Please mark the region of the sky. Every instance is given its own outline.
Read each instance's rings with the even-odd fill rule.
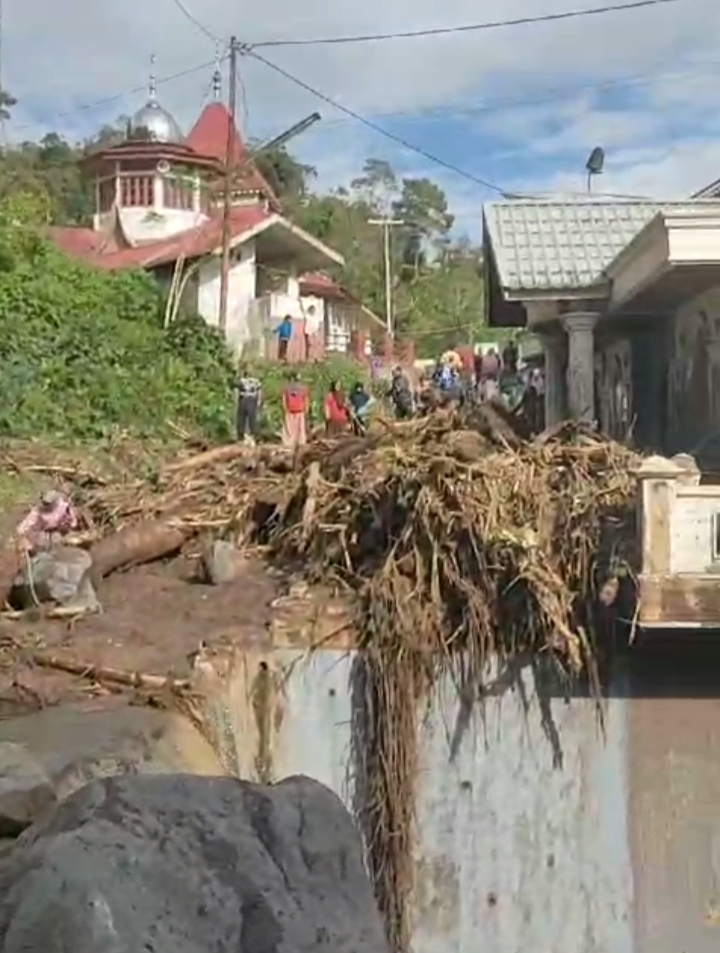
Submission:
[[[432,178],[446,190],[457,233],[478,238],[482,205],[507,193],[585,192],[585,161],[595,145],[605,150],[605,170],[592,184],[596,192],[669,199],[685,197],[720,176],[720,3],[716,0],[677,0],[635,10],[474,32],[356,44],[258,47],[257,54],[394,136],[419,148],[416,152],[329,105],[250,55],[240,57],[241,96],[239,119],[245,136],[260,139],[275,135],[317,108],[323,120],[290,144],[292,153],[317,169],[316,189],[343,186],[360,173],[366,157],[388,160],[400,176]],[[333,0],[267,0],[249,7],[232,0],[62,0],[1,0],[0,82],[18,101],[4,134],[10,143],[39,137],[52,130],[78,141],[121,114],[130,114],[144,104],[151,57],[155,55],[159,99],[187,132],[210,95],[217,36],[225,49],[231,33],[242,43],[436,28],[599,7],[604,0],[446,0]],[[178,1],[199,21],[199,26],[181,10]]]

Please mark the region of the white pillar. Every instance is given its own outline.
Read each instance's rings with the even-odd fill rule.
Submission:
[[[566,390],[564,368],[564,340],[560,333],[544,333],[539,335],[543,349],[545,362],[544,381],[545,426],[550,427],[564,419],[566,404]]]
[[[568,409],[571,419],[590,421],[595,420],[594,379],[594,331],[599,315],[592,312],[577,312],[565,315],[562,320],[568,336],[567,388],[568,392]]]

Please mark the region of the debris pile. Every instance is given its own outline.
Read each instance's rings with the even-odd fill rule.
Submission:
[[[490,653],[552,650],[572,672],[581,671],[587,656],[586,635],[578,624],[578,608],[619,565],[633,560],[636,454],[580,425],[566,424],[528,443],[516,434],[509,416],[488,405],[463,416],[454,411],[394,425],[371,435],[308,445],[295,458],[275,447],[250,450],[234,444],[172,461],[151,476],[109,484],[83,475],[73,494],[96,538],[122,528],[124,537],[138,537],[138,526],[156,524],[166,534],[156,549],[144,542],[153,559],[160,557],[165,538],[172,549],[197,533],[266,544],[272,557],[296,562],[308,578],[334,581],[357,592],[363,613],[362,638],[432,653],[441,647],[471,648],[479,673]],[[115,556],[107,565],[123,563]]]

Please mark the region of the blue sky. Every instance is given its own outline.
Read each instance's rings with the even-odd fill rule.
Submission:
[[[478,237],[481,206],[499,193],[472,180],[475,176],[510,192],[583,191],[585,159],[596,144],[606,149],[606,168],[595,189],[613,193],[673,198],[685,196],[720,175],[720,51],[720,4],[715,0],[680,0],[663,6],[561,22],[449,36],[330,47],[275,48],[261,51],[266,58],[389,131],[468,173],[465,177],[399,145],[328,106],[262,64],[245,57],[240,63],[245,99],[240,114],[247,135],[262,137],[276,132],[317,108],[324,121],[297,140],[291,149],[317,168],[320,189],[345,184],[359,172],[366,156],[388,159],[400,175],[432,177],[446,189],[459,231]],[[174,0],[149,0],[138,6],[115,0],[25,0],[21,4],[8,1],[4,10],[3,83],[20,101],[4,133],[10,142],[38,136],[51,128],[74,139],[89,134],[101,123],[142,106],[150,55],[155,53],[160,77],[199,67],[181,79],[159,84],[159,98],[186,129],[209,96],[215,43],[183,15]],[[350,0],[309,0],[301,7],[290,0],[267,0],[249,16],[234,0],[183,0],[211,34],[226,39],[233,31],[242,41],[417,29],[498,19],[549,13],[597,5],[598,0],[509,0],[500,7],[488,0],[366,0],[361,6]]]

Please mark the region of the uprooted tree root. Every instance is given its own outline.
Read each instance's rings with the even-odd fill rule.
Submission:
[[[413,884],[412,852],[419,706],[442,675],[450,675],[467,706],[501,692],[503,684],[519,684],[514,673],[526,661],[535,671],[550,671],[568,686],[583,678],[599,702],[597,596],[609,577],[634,564],[636,454],[581,427],[568,425],[529,443],[520,438],[502,412],[486,406],[463,418],[445,412],[358,438],[310,446],[294,461],[268,448],[249,456],[236,449],[202,455],[161,472],[154,481],[92,487],[85,495],[85,506],[97,525],[121,525],[143,517],[170,521],[193,532],[230,532],[261,540],[273,558],[298,564],[310,579],[332,580],[355,595],[359,641],[354,703],[358,812],[363,824],[376,893],[394,950],[409,948],[408,901]],[[549,705],[540,705],[541,722],[556,749]]]

